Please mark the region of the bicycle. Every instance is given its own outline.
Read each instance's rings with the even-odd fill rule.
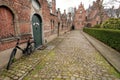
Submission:
[[[27,42],[27,44],[26,48],[23,49],[17,45],[21,44],[20,43],[20,39],[17,39],[17,42],[15,48],[12,50],[9,61],[8,62],[6,69],[9,70],[10,66],[14,61],[17,50],[17,49],[21,50],[24,55],[29,55],[34,51],[34,47],[33,47],[32,43],[36,43],[35,42],[30,40],[32,38],[29,38]]]

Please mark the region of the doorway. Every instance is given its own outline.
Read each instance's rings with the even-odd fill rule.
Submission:
[[[33,35],[35,43],[35,48],[36,48],[42,45],[42,20],[41,16],[37,15],[39,14],[34,14],[32,18],[32,23]]]

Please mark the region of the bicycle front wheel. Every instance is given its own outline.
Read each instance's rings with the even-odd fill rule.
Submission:
[[[7,67],[6,69],[9,70],[10,66],[13,62],[15,58],[15,56],[17,49],[15,49],[17,48],[13,49],[12,54],[11,52],[10,58],[8,62]]]

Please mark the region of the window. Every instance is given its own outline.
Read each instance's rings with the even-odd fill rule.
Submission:
[[[1,39],[6,38],[7,38],[15,35],[14,22],[14,16],[12,12],[8,7],[2,6],[0,8],[0,38],[3,38]]]
[[[38,1],[39,0],[32,0],[32,4],[35,9],[38,10],[42,7],[40,5]]]
[[[80,10],[80,14],[82,14],[82,10]]]

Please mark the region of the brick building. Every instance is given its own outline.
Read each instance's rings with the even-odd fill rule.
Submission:
[[[102,7],[100,12],[100,10],[98,4],[98,2],[99,4],[101,0],[95,0],[97,1],[93,1],[93,5],[92,6],[88,6],[90,7],[86,10],[86,21],[85,25],[88,27],[95,26],[93,25],[100,24],[102,22],[103,22],[109,18],[108,14],[106,12]],[[101,13],[101,14],[100,15],[100,13]]]
[[[73,29],[72,28],[73,22],[73,17],[71,12],[68,13],[67,25],[69,30]]]
[[[1,68],[6,65],[7,62],[10,56],[10,54],[16,43],[16,38],[18,38],[19,37],[21,42],[25,42],[19,45],[23,48],[26,46],[26,42],[25,41],[28,41],[25,39],[31,36],[33,37],[33,38],[36,42],[35,47],[37,48],[41,46],[47,42],[51,41],[53,39],[58,35],[63,33],[67,30],[62,30],[61,12],[59,11],[60,10],[56,11],[56,1],[54,0],[52,0],[51,4],[49,5],[47,0],[9,0],[0,0],[0,68]],[[21,54],[22,52],[18,50],[18,52],[16,58],[18,58],[23,55]]]
[[[85,24],[86,10],[84,9],[84,5],[81,3],[78,8],[78,9],[75,8],[74,12],[75,10],[74,19],[74,24],[73,24],[76,30],[77,29],[82,29],[83,28]]]
[[[61,15],[62,27],[63,30],[67,29],[67,17],[66,10],[63,11],[65,12]]]
[[[75,29],[82,29],[82,28],[87,26],[88,27],[95,26],[93,25],[100,24],[102,22],[103,22],[109,18],[109,17],[104,8],[101,8],[101,13],[99,9],[98,3],[102,3],[100,1],[102,0],[95,0],[97,1],[93,1],[93,5],[92,6],[88,6],[90,7],[86,10],[84,9],[84,5],[81,3],[78,8],[77,10],[75,7],[74,12],[73,25]]]

